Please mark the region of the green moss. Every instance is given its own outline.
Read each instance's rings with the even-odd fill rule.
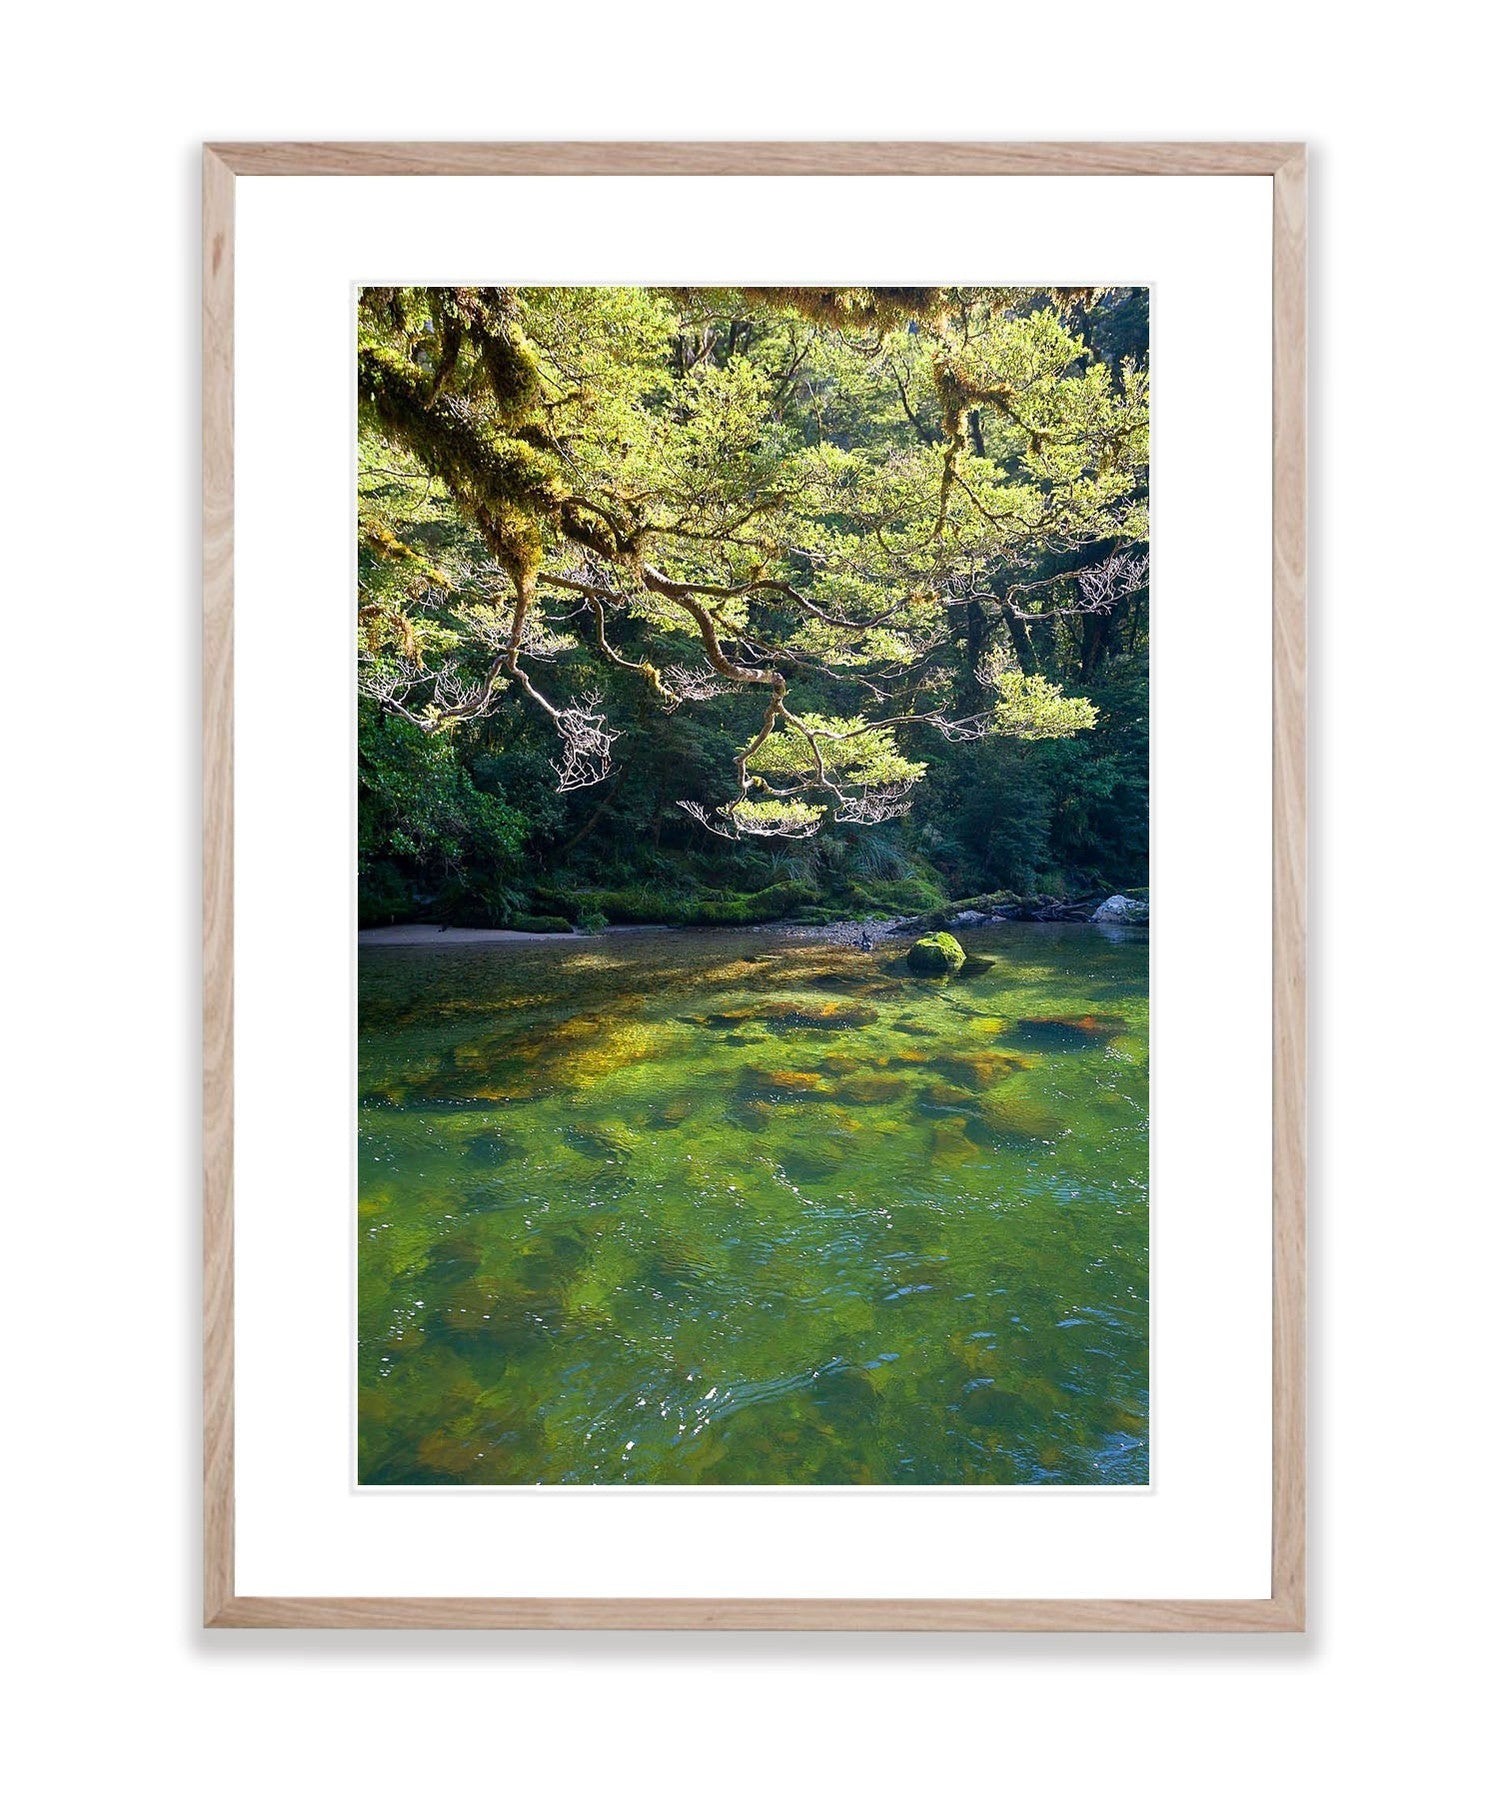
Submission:
[[[540,398],[540,381],[536,354],[517,327],[513,326],[506,330],[485,335],[480,342],[480,357],[501,417],[511,424],[524,421]]]
[[[540,519],[554,514],[564,492],[552,457],[512,437],[489,437],[461,405],[446,397],[429,400],[427,381],[413,363],[393,349],[367,344],[359,353],[360,402],[371,409],[382,427],[445,482],[455,499],[478,526],[496,557],[518,582],[531,579],[540,563],[542,545]]]
[[[961,945],[952,935],[944,931],[929,934],[917,940],[908,952],[907,963],[912,973],[924,975],[942,975],[955,973],[962,968],[966,957]]]
[[[944,905],[942,890],[931,880],[915,875],[892,880],[864,879],[849,883],[847,890],[851,910],[863,916],[902,916],[933,911]]]
[[[939,930],[963,912],[972,910],[991,913],[1004,907],[1022,903],[1020,896],[1008,890],[997,890],[993,892],[943,902],[921,916],[919,922],[925,929]]]
[[[744,298],[775,308],[795,313],[812,324],[835,329],[872,330],[883,333],[905,329],[913,318],[939,320],[951,303],[949,290],[935,287],[845,288],[768,287],[741,289]]]
[[[579,913],[602,913],[615,923],[690,926],[744,926],[787,918],[815,899],[815,890],[802,882],[782,881],[755,893],[732,893],[707,888],[695,893],[674,893],[643,885],[614,889],[582,889],[569,897]]]

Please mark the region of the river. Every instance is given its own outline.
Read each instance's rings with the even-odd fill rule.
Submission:
[[[1015,925],[959,932],[966,948],[995,962],[972,979],[920,980],[905,974],[901,939],[867,952],[768,932],[643,932],[482,947],[363,948],[360,953],[359,1257],[359,1479],[368,1485],[537,1483],[1132,1484],[1148,1481],[1148,948],[1144,932]]]

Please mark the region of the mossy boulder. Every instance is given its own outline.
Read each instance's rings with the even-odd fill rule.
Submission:
[[[944,975],[957,973],[966,961],[965,953],[956,939],[947,931],[937,931],[922,937],[913,944],[907,956],[907,966],[912,973],[920,975]]]

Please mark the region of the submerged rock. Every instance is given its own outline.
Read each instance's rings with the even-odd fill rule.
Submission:
[[[823,1077],[816,1072],[785,1068],[748,1068],[740,1076],[740,1090],[749,1098],[786,1099],[821,1091],[824,1087]]]
[[[928,1115],[942,1116],[954,1112],[966,1114],[975,1102],[974,1093],[966,1087],[938,1084],[927,1087],[918,1101],[918,1110]]]
[[[466,1159],[484,1166],[501,1166],[516,1158],[522,1153],[516,1144],[491,1129],[486,1129],[468,1140],[463,1152]]]
[[[450,1237],[437,1240],[428,1248],[424,1268],[424,1285],[442,1288],[455,1286],[471,1278],[482,1264],[482,1253],[477,1243],[469,1237]]]
[[[578,1153],[597,1161],[610,1161],[630,1155],[637,1146],[639,1138],[624,1126],[616,1123],[604,1122],[597,1124],[569,1126],[562,1131],[563,1139]]]
[[[797,1031],[838,1031],[857,1028],[876,1022],[880,1015],[877,1007],[868,1004],[832,999],[782,999],[763,1001],[704,1014],[689,1015],[678,1021],[714,1029],[743,1033],[747,1028],[762,1027],[778,1033]]]
[[[982,1379],[973,1383],[963,1394],[958,1403],[958,1410],[968,1424],[985,1430],[1004,1432],[1035,1420],[1038,1415],[1035,1405],[1022,1394],[1004,1389],[990,1379]]]
[[[932,1059],[932,1071],[947,1080],[975,1092],[984,1090],[1033,1066],[1032,1060],[1022,1055],[996,1051],[973,1051],[956,1053]]]
[[[837,1157],[809,1147],[801,1147],[797,1149],[782,1151],[778,1164],[785,1177],[795,1184],[817,1184],[834,1178],[839,1171],[840,1163]]]
[[[1029,1146],[1053,1142],[1066,1133],[1063,1121],[1042,1102],[1024,1096],[1002,1094],[985,1102],[980,1120],[969,1120],[969,1134],[982,1137],[994,1145]]]
[[[865,1074],[850,1077],[839,1082],[835,1090],[836,1098],[843,1102],[864,1105],[882,1104],[899,1100],[906,1091],[905,1081],[899,1076],[891,1074]]]
[[[933,1164],[940,1167],[965,1165],[979,1159],[981,1151],[966,1130],[964,1120],[956,1116],[946,1116],[936,1120],[932,1128],[930,1143],[930,1156]]]
[[[963,967],[966,957],[961,945],[949,932],[941,931],[926,935],[913,944],[907,956],[907,966],[912,973],[923,975],[943,975],[955,973]]]
[[[1124,1018],[1110,1014],[1086,1014],[1067,1016],[1044,1016],[1021,1019],[1012,1033],[1022,1041],[1053,1049],[1078,1049],[1104,1045],[1126,1032],[1128,1025]]]
[[[640,1002],[632,1001],[628,1006],[535,1024],[524,1030],[506,1030],[464,1046],[462,1058],[413,1080],[404,1091],[403,1106],[417,1111],[482,1110],[531,1099],[545,1092],[582,1086],[655,1055],[657,1046],[651,1030],[628,1014]]]
[[[731,1124],[737,1128],[757,1133],[766,1129],[776,1117],[776,1108],[772,1101],[762,1098],[752,1098],[740,1097],[730,1104],[725,1114]]]
[[[866,964],[862,968],[851,970],[830,970],[813,974],[806,983],[814,987],[835,989],[857,994],[877,993],[890,990],[890,983],[881,978],[879,969]]]
[[[777,1002],[765,1018],[772,1029],[789,1030],[838,1031],[862,1027],[876,1022],[880,1016],[877,1006],[839,1001]]]
[[[812,1391],[812,1397],[820,1412],[835,1421],[840,1429],[876,1429],[881,1397],[866,1371],[857,1368],[845,1366],[820,1372],[815,1377],[816,1384]]]

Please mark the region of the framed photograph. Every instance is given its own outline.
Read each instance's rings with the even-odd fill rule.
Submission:
[[[1304,1628],[1305,153],[1299,144],[631,144],[219,144],[204,151],[205,1621],[209,1626],[1294,1631]]]

